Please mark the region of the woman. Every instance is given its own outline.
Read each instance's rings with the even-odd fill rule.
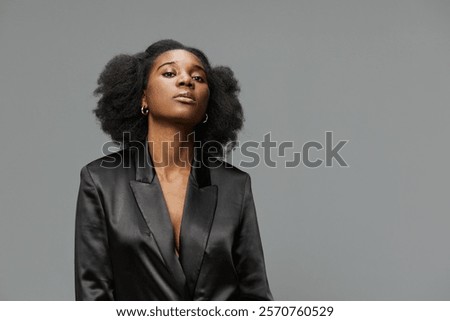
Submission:
[[[123,140],[124,148],[120,151],[98,159],[83,167],[76,211],[75,256],[76,300],[272,300],[268,283],[249,176],[245,172],[210,156],[221,156],[222,147],[230,149],[243,122],[242,109],[237,96],[239,88],[231,70],[226,67],[211,67],[205,55],[200,51],[172,40],[163,40],[153,44],[142,54],[117,56],[108,63],[99,78],[96,92],[100,97],[95,113],[104,131],[116,141]]]

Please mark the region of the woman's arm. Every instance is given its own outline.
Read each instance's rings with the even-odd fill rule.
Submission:
[[[105,220],[104,211],[98,193],[88,169],[86,166],[82,168],[80,176],[81,179],[76,210],[75,245],[75,282],[76,300],[114,300],[114,296],[112,280],[112,272],[109,254],[107,231],[105,224]]]
[[[273,300],[267,278],[261,241],[257,220],[255,207],[252,193],[250,176],[247,177],[241,215],[239,232],[235,241],[234,257],[236,270],[239,278],[240,300]]]

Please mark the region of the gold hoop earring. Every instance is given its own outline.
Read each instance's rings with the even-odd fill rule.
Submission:
[[[209,114],[205,113],[206,118],[204,118],[206,119],[202,122],[205,123],[208,121],[208,115]]]
[[[147,116],[149,112],[149,108],[146,106],[142,106],[141,109],[141,113],[145,116]]]

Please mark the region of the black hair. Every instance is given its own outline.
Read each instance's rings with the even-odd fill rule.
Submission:
[[[242,127],[244,119],[242,107],[238,98],[239,88],[238,82],[230,68],[225,66],[211,66],[205,54],[196,48],[188,47],[174,40],[167,39],[155,42],[144,51],[133,55],[121,54],[114,57],[106,64],[97,81],[98,86],[93,93],[100,97],[96,107],[93,111],[100,123],[103,131],[110,136],[113,141],[122,143],[126,146],[132,141],[142,141],[146,139],[148,128],[148,119],[141,114],[141,105],[143,90],[147,87],[148,73],[155,59],[161,54],[170,50],[181,49],[191,52],[201,61],[205,69],[210,93],[207,109],[208,119],[206,123],[201,123],[195,127],[195,138],[202,144],[207,143],[218,148],[217,153],[209,151],[213,156],[221,156],[224,150],[228,152],[235,146],[238,132]]]

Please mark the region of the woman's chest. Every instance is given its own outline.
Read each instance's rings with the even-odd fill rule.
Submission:
[[[175,246],[178,253],[179,251],[181,224],[183,216],[184,208],[187,186],[187,177],[173,182],[166,182],[164,181],[160,182],[161,189],[165,204],[167,209],[167,213],[170,219],[172,226],[175,242]]]

